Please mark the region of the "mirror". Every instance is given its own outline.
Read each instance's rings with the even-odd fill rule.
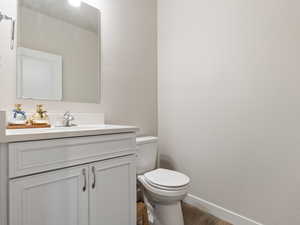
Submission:
[[[90,103],[99,103],[100,99],[100,11],[97,9],[79,0],[18,0],[18,31],[17,54],[17,97],[25,99],[51,100],[62,101]]]

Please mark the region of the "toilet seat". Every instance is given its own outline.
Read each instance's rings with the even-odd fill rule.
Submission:
[[[138,179],[147,190],[158,195],[166,197],[172,198],[184,195],[186,194],[189,187],[189,185],[187,185],[178,189],[176,188],[168,188],[170,189],[163,187],[157,187],[149,183],[146,179],[144,175],[140,175],[139,177],[138,175]]]
[[[173,192],[178,191],[185,190],[190,186],[188,185],[184,186],[175,188],[170,188],[166,187],[153,184],[146,180],[147,183],[154,188],[159,190],[163,190],[172,192],[173,190]]]
[[[164,190],[173,191],[186,189],[190,182],[190,178],[185,175],[181,173],[175,171],[164,169],[156,169],[145,174],[144,176],[147,183],[156,188]]]

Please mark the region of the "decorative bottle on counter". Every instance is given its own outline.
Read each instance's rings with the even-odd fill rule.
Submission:
[[[9,120],[9,124],[14,125],[25,125],[27,123],[27,119],[25,111],[22,110],[21,107],[23,105],[19,104],[15,104],[15,108],[12,112],[12,116],[10,122]]]
[[[49,118],[47,113],[48,112],[43,109],[43,105],[39,104],[38,106],[37,104],[36,112],[31,118],[31,123],[34,125],[45,125],[49,124]]]

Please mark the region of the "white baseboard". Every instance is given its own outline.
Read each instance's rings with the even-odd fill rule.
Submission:
[[[202,199],[190,194],[188,194],[188,195],[184,201],[185,202],[210,214],[216,217],[233,224],[234,225],[264,225],[251,219],[245,217],[226,209],[215,204]]]

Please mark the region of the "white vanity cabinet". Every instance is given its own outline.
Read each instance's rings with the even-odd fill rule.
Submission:
[[[117,134],[36,141],[30,142],[21,142],[8,144],[9,162],[9,225],[136,225],[136,167],[135,162],[136,158],[135,133],[126,133],[124,134]]]
[[[91,167],[90,180],[91,181],[90,186],[89,204],[90,212],[90,225],[136,225],[136,179],[135,158],[128,158],[112,160],[96,163]]]
[[[10,181],[9,186],[10,195],[9,200],[10,209],[9,224],[12,225],[32,225],[53,224],[62,225],[88,225],[88,206],[89,196],[88,189],[85,191],[83,190],[84,182],[83,170],[87,175],[88,167],[77,167],[73,168],[63,169],[58,171],[45,173],[40,175],[30,176]]]

